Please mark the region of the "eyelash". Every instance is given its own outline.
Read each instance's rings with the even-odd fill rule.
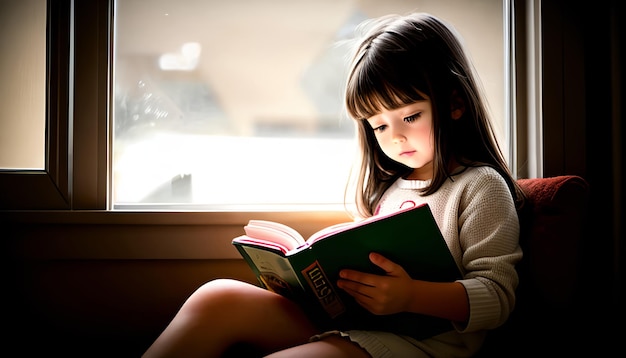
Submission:
[[[403,121],[407,123],[412,123],[421,117],[421,112],[419,112],[417,113],[407,117],[403,118]],[[373,131],[376,132],[383,132],[387,127],[387,125],[381,125],[373,129]]]
[[[421,115],[421,112],[419,112],[417,113],[412,115],[404,118],[403,121],[408,122],[406,123],[411,123],[418,119]]]

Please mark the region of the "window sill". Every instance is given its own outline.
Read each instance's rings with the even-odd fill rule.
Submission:
[[[27,259],[64,260],[101,259],[105,260],[162,259],[240,259],[241,257],[231,243],[232,238],[243,234],[243,226],[251,219],[275,220],[294,227],[306,237],[326,226],[350,220],[349,216],[343,211],[331,211],[236,212],[130,212],[108,211],[10,211],[0,212],[9,230],[12,250],[16,257]]]

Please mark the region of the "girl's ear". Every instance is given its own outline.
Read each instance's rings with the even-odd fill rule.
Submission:
[[[452,92],[451,105],[451,117],[453,120],[457,120],[461,118],[464,113],[465,109],[465,105],[464,101],[458,94],[456,90]]]

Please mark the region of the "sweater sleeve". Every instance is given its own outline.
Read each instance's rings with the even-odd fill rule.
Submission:
[[[518,278],[515,266],[521,259],[522,253],[519,243],[519,219],[511,195],[504,179],[494,170],[482,170],[486,175],[475,176],[465,187],[458,197],[458,222],[459,242],[462,254],[461,262],[464,270],[464,278],[458,281],[464,285],[468,295],[470,310],[470,316],[466,326],[456,325],[456,329],[462,333],[494,328],[504,323],[515,306],[515,290],[518,284]]]

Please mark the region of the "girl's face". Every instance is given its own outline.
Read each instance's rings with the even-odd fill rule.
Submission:
[[[426,100],[418,101],[393,110],[385,110],[367,119],[383,152],[390,158],[407,166],[414,169],[407,179],[427,180],[432,178],[433,172],[434,149],[432,123],[432,108],[431,101],[427,98]]]

